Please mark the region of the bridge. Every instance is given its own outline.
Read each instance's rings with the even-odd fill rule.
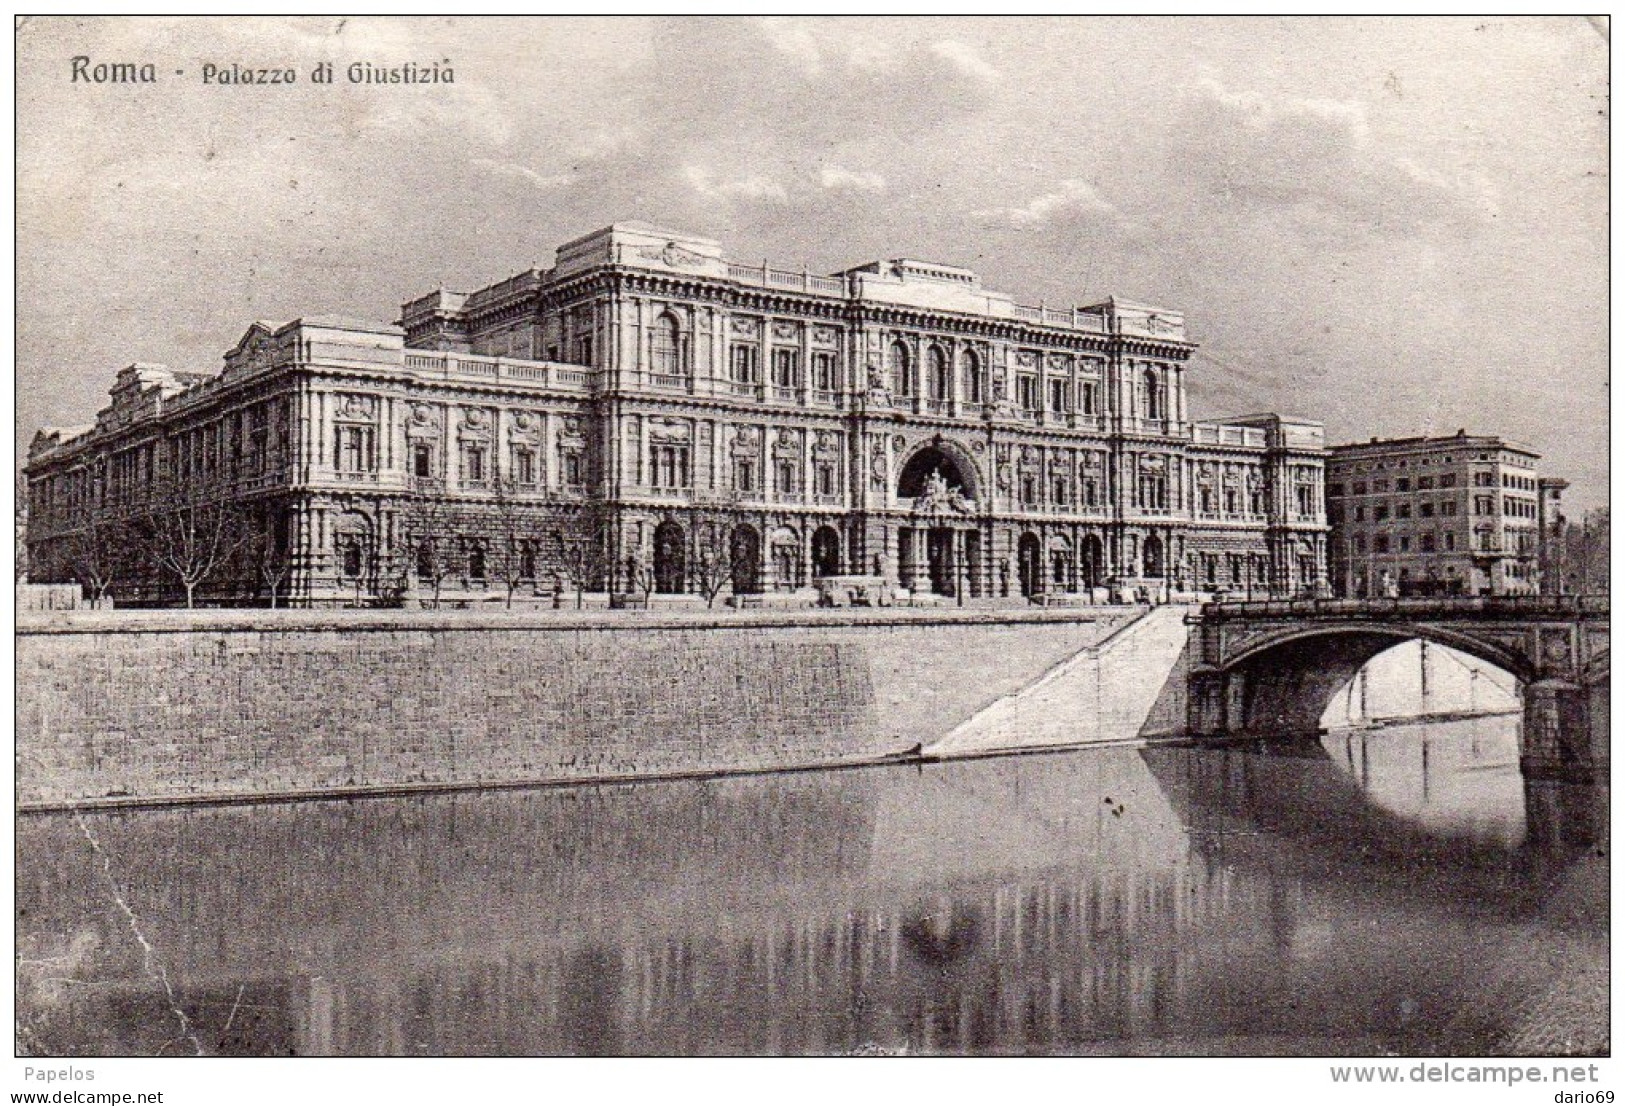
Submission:
[[[1609,649],[1608,596],[1511,596],[1501,597],[1262,601],[1206,604],[1195,617],[1190,649],[1188,722],[1191,733],[1203,735],[1315,734],[1327,704],[1369,660],[1398,643],[1420,639],[1453,648],[1505,670],[1520,682],[1524,706],[1520,756],[1526,778],[1606,779],[1608,761]]]

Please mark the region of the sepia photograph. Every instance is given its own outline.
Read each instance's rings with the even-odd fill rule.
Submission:
[[[14,1092],[126,1092],[125,1102],[206,1102],[242,1080],[325,1103],[312,1057],[388,1058],[381,1086],[398,1102],[443,1101],[448,1058],[546,1058],[561,1078],[588,1078],[564,1057],[680,1057],[673,1079],[740,1068],[693,1058],[848,1058],[820,1072],[867,1083],[879,1058],[1091,1057],[1070,1076],[1201,1093],[1243,1075],[1262,1096],[1610,1102],[1608,17],[45,17],[15,20]],[[1007,1062],[974,1078],[1027,1078]]]

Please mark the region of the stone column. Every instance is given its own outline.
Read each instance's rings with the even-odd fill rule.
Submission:
[[[931,528],[927,526],[917,526],[914,531],[916,555],[915,557],[917,589],[934,593],[934,583],[931,576],[929,555]]]

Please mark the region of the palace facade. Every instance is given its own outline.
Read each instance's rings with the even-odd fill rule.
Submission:
[[[513,576],[544,591],[591,571],[593,588],[713,591],[720,566],[733,593],[802,587],[818,576],[870,574],[914,590],[961,597],[1042,596],[1111,587],[1297,594],[1326,587],[1323,429],[1315,422],[1269,415],[1203,422],[1188,415],[1185,374],[1192,351],[1180,312],[1112,299],[1082,309],[1020,306],[964,268],[906,260],[876,262],[829,276],[729,262],[716,241],[622,223],[560,246],[555,263],[471,293],[433,292],[405,304],[395,326],[321,317],[250,327],[213,375],[137,363],[122,370],[93,426],[40,431],[28,456],[30,573],[40,581],[82,578],[85,555],[124,555],[109,590],[123,602],[172,602],[179,587],[148,549],[161,516],[183,502],[232,512],[232,552],[198,587],[207,601],[322,604],[385,599],[424,581],[477,590]]]
[[[1330,562],[1333,587],[1340,596],[1364,598],[1388,595],[1532,595],[1542,591],[1543,574],[1555,586],[1559,573],[1547,573],[1550,541],[1566,481],[1541,479],[1536,468],[1541,455],[1528,446],[1490,435],[1469,435],[1465,429],[1452,436],[1376,439],[1332,447],[1328,463],[1329,520],[1333,528]]]

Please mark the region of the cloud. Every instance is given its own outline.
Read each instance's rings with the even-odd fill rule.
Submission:
[[[978,54],[972,47],[962,42],[952,39],[935,42],[930,48],[932,53],[945,60],[961,73],[987,81],[998,80],[999,72]]]
[[[874,171],[854,171],[832,165],[826,165],[819,170],[819,182],[822,188],[833,191],[857,191],[875,193],[880,193],[886,191],[887,183],[885,177]]]
[[[684,175],[690,185],[703,196],[764,202],[785,203],[789,200],[788,192],[782,184],[765,175],[753,174],[737,179],[717,181],[707,168],[690,165],[684,168]]]
[[[1075,218],[1093,215],[1109,215],[1116,212],[1114,205],[1104,199],[1092,185],[1079,179],[1067,179],[1060,182],[1056,189],[1035,197],[1022,207],[990,209],[977,213],[986,221],[1002,223],[1019,228],[1031,228]]]
[[[542,174],[525,166],[479,157],[472,160],[476,167],[496,176],[524,180],[542,191],[551,191],[568,186],[575,181],[574,175],[569,173]]]
[[[1433,226],[1447,226],[1462,233],[1473,230],[1495,211],[1494,199],[1481,179],[1448,180],[1401,158],[1373,138],[1368,110],[1364,102],[1237,91],[1205,76],[1192,88],[1185,113],[1171,124],[1164,156],[1170,165],[1186,167],[1171,184],[1195,190],[1194,205],[1221,211],[1229,221],[1260,221],[1314,243],[1349,242],[1374,234],[1386,237],[1412,237]]]

